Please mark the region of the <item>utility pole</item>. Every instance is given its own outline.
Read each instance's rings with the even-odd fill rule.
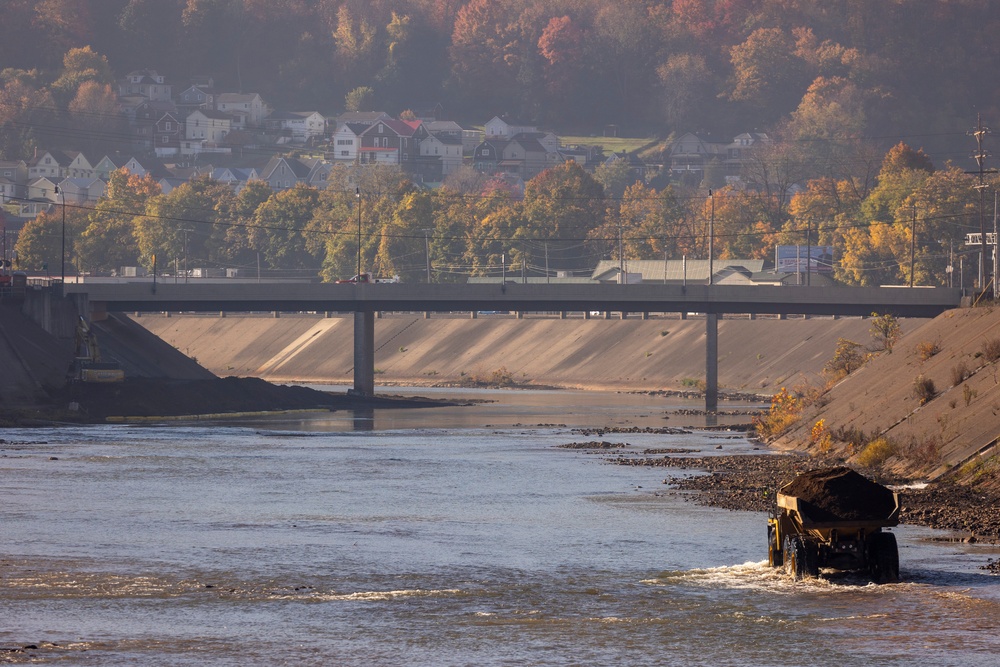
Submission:
[[[362,253],[361,244],[361,229],[362,225],[361,218],[361,196],[359,185],[356,189],[356,193],[358,213],[358,224],[357,241],[358,245],[357,250],[357,268],[356,279],[359,284],[361,280],[360,276],[361,274],[361,257]]]
[[[980,220],[981,250],[978,287],[982,293],[987,289],[985,280],[987,253],[984,203],[984,197],[987,186],[985,182],[985,176],[987,172],[985,168],[985,161],[989,154],[984,147],[985,136],[992,132],[982,125],[981,114],[977,114],[977,127],[972,133],[978,145],[973,156],[977,163],[978,183],[974,187],[978,190],[980,198],[979,216]]]
[[[806,276],[806,287],[811,286],[811,266],[812,262],[811,243],[811,217],[807,217],[807,232],[806,236],[807,246],[807,252],[806,263],[807,267]]]
[[[910,256],[910,265],[909,286],[910,288],[914,287],[915,252],[916,220],[916,209],[914,204],[911,208],[911,233]]]
[[[427,283],[430,284],[431,280],[431,268],[429,254],[429,234],[430,230],[424,228],[425,238],[425,248],[426,270]]]

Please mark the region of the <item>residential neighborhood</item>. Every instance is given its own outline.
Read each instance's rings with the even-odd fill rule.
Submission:
[[[316,110],[279,110],[259,94],[218,90],[212,78],[201,76],[175,84],[153,69],[133,70],[117,83],[119,112],[127,122],[132,153],[92,155],[46,147],[18,159],[0,161],[0,193],[3,203],[18,210],[7,227],[17,229],[16,221],[29,219],[50,205],[63,202],[83,205],[100,199],[111,171],[123,168],[136,175],[152,175],[165,193],[190,179],[209,176],[239,191],[252,179],[263,179],[276,192],[304,184],[322,189],[333,165],[391,165],[406,173],[414,183],[433,188],[465,164],[488,176],[499,176],[523,190],[523,184],[546,169],[571,160],[590,170],[613,161],[627,162],[637,180],[644,180],[657,172],[659,165],[647,165],[635,154],[615,153],[608,155],[588,147],[564,146],[556,134],[502,114],[486,120],[479,130],[442,117],[441,105],[420,114],[398,119],[383,111],[350,111],[329,117]],[[668,172],[680,176],[702,173],[708,161],[722,155],[728,176],[737,174],[741,148],[767,139],[766,134],[746,133],[721,144],[687,133],[673,145]]]

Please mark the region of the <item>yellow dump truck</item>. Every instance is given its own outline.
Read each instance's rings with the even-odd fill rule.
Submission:
[[[773,567],[782,567],[796,579],[818,576],[820,568],[866,571],[875,583],[889,583],[899,581],[899,559],[895,535],[883,529],[898,525],[900,507],[898,494],[846,467],[836,467],[816,470],[800,475],[780,488],[776,495],[776,503],[768,522],[768,563]]]

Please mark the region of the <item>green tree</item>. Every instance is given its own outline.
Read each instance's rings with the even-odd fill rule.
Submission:
[[[313,228],[310,223],[313,219],[319,200],[319,190],[299,183],[293,188],[279,192],[260,205],[255,212],[253,224],[261,230],[263,244],[261,250],[268,267],[274,269],[299,270],[308,275],[319,275],[321,259],[316,253],[308,251],[306,240]]]
[[[181,259],[187,268],[219,268],[225,264],[224,245],[228,221],[220,218],[220,211],[231,209],[229,202],[235,198],[230,187],[206,177],[181,184],[168,194],[151,197],[146,204],[146,214],[135,221],[135,235],[142,263],[150,269],[152,265],[152,256],[156,255],[161,266],[165,265],[172,259]]]
[[[383,228],[374,267],[375,273],[383,276],[400,275],[405,282],[422,282],[426,280],[425,247],[426,242],[424,230],[433,227],[433,212],[432,199],[429,193],[422,191],[416,191],[404,195],[392,215]]]
[[[135,220],[145,214],[146,201],[160,193],[160,187],[151,175],[140,176],[131,174],[124,168],[110,173],[106,194],[88,215],[88,225],[81,235],[79,243],[79,255],[82,267],[89,271],[105,273],[119,270],[122,266],[135,266],[138,262],[140,253],[135,233]]]
[[[62,269],[63,229],[62,217],[63,211],[61,206],[43,212],[25,223],[18,236],[15,248],[17,256],[16,270],[41,271],[46,267],[49,275],[59,275]],[[88,223],[86,209],[68,204],[65,208],[65,250],[66,274],[71,275],[79,273],[76,250],[76,242]]]

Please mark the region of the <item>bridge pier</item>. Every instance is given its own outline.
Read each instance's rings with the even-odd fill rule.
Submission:
[[[363,310],[354,312],[354,381],[353,394],[365,396],[374,396],[374,390],[374,310]]]
[[[706,313],[706,374],[705,393],[706,413],[716,413],[718,406],[718,313]]]

